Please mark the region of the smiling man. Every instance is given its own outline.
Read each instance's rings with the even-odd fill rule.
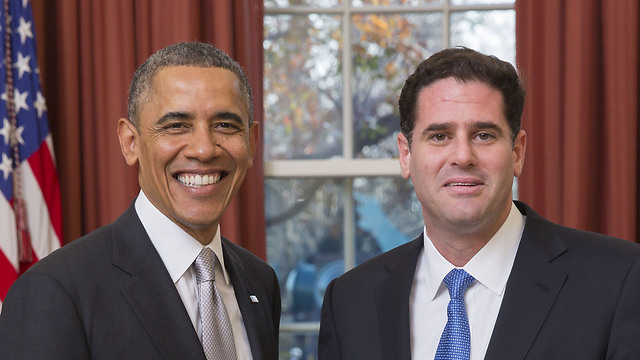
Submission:
[[[526,134],[519,128],[526,94],[515,68],[508,63],[466,48],[445,49],[423,61],[405,83],[399,101],[401,131],[397,140],[402,177],[411,180],[422,209],[425,230],[417,239],[370,260],[333,281],[326,290],[322,313],[319,341],[320,360],[489,359],[529,360],[568,359],[640,359],[640,305],[640,245],[631,242],[556,225],[543,218],[527,205],[512,199],[513,179],[521,174],[525,158]]]
[[[280,293],[275,272],[260,259],[220,235],[220,219],[242,183],[254,155],[258,138],[258,124],[254,122],[251,90],[241,67],[226,54],[210,45],[201,43],[179,43],[158,51],[136,70],[130,87],[128,119],[119,119],[117,132],[126,163],[139,166],[140,195],[116,221],[73,242],[40,261],[14,283],[5,300],[0,318],[0,359],[278,359],[278,335],[280,311]]]

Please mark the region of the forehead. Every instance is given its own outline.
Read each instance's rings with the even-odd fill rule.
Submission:
[[[506,118],[504,115],[504,99],[500,91],[480,81],[470,81],[464,82],[451,78],[445,78],[437,81],[423,88],[419,91],[416,105],[417,107],[417,119],[438,119],[450,121],[456,119],[464,119],[470,117],[498,117],[503,120],[506,126]]]
[[[198,103],[222,104],[227,103],[232,103],[241,107],[244,115],[248,114],[247,105],[241,91],[241,82],[233,72],[224,68],[214,67],[172,66],[159,69],[153,78],[146,101],[143,102],[142,107],[147,103],[155,103],[162,106],[170,106],[181,105],[186,106]]]
[[[240,92],[240,81],[232,71],[223,68],[215,67],[179,66],[164,67],[158,70],[152,80],[152,89],[156,91],[161,90],[165,87],[174,87],[186,83],[192,83],[191,86],[195,85],[200,86],[206,85],[209,87],[225,87],[229,90],[234,90]]]

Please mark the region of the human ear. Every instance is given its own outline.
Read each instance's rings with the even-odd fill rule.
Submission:
[[[409,142],[403,133],[399,133],[397,137],[397,144],[399,152],[399,159],[401,170],[401,174],[404,179],[409,179],[410,175],[410,166],[411,154]]]
[[[126,118],[122,118],[118,120],[117,133],[119,139],[121,151],[128,165],[134,165],[138,162],[137,149],[136,145],[137,143],[138,133],[133,124]]]
[[[520,130],[514,142],[513,147],[514,169],[514,176],[519,177],[522,172],[524,164],[525,155],[526,149],[526,134],[524,130]]]
[[[259,123],[254,121],[251,125],[249,131],[249,149],[250,157],[249,166],[252,166],[253,162],[253,158],[255,154],[256,151],[259,138]]]

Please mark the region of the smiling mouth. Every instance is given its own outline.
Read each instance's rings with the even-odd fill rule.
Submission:
[[[457,182],[455,183],[449,183],[445,185],[446,187],[461,186],[477,186],[481,184],[475,183],[463,183]]]
[[[186,174],[178,175],[174,176],[180,183],[186,186],[193,187],[197,188],[218,183],[225,175],[221,173],[217,173],[215,174],[204,175],[196,174]]]

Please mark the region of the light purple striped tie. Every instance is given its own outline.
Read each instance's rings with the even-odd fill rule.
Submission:
[[[199,292],[199,306],[202,331],[202,344],[207,360],[236,360],[235,344],[230,320],[222,299],[215,284],[214,261],[215,257],[213,251],[209,248],[205,247],[195,260],[194,264]]]

